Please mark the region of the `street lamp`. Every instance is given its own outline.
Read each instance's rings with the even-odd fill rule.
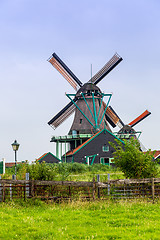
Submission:
[[[16,174],[17,168],[16,170],[17,163],[17,159],[16,152],[18,151],[19,147],[20,144],[16,142],[18,141],[16,140],[15,139],[14,143],[11,144],[13,149],[15,152],[15,176]]]

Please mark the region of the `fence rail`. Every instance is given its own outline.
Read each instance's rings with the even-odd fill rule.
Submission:
[[[97,181],[96,182],[94,177],[92,182],[79,181],[50,181],[28,180],[0,180],[0,201],[11,200],[15,198],[21,198],[25,200],[27,198],[31,198],[52,199],[58,201],[64,199],[75,199],[79,198],[84,199],[94,199],[92,200],[101,199],[108,199],[108,197],[115,199],[123,199],[138,198],[142,197],[151,198],[154,203],[155,198],[160,197],[160,178],[135,179],[108,180],[107,182],[103,182]]]

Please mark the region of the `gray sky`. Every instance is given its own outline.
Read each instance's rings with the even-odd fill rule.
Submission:
[[[72,121],[72,117],[54,131],[47,123],[69,101],[64,92],[75,93],[69,83],[46,61],[54,51],[61,58],[83,83],[90,79],[91,63],[94,75],[117,51],[122,56],[123,60],[108,76],[101,81],[98,85],[104,93],[113,92],[111,104],[124,122],[128,123],[147,109],[153,113],[135,127],[137,131],[141,130],[142,134],[140,140],[147,148],[160,149],[159,142],[160,131],[159,126],[160,113],[159,109],[160,103],[159,93],[160,87],[159,79],[160,73],[160,0],[154,0],[102,0],[98,1],[92,0],[83,0],[79,1],[71,0],[45,0],[0,0],[0,74],[1,84],[0,105],[1,113],[0,136],[0,158],[6,157],[6,161],[14,161],[14,154],[10,144],[16,139],[21,144],[18,153],[18,160],[34,160],[49,151],[55,153],[55,146],[50,141],[51,135],[64,135],[68,133]]]

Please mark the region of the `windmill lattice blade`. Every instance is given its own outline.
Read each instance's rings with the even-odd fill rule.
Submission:
[[[120,63],[123,59],[116,53],[104,66],[101,70],[94,75],[89,81],[90,82],[94,84],[96,84],[102,80],[106,75]]]
[[[110,123],[113,128],[117,126],[119,126],[121,129],[124,125],[122,121],[119,117],[115,112],[111,106],[109,106],[106,111],[106,112],[105,116],[107,121]],[[103,106],[105,110],[106,105],[103,101]]]
[[[127,125],[129,125],[129,126],[133,127],[141,121],[151,114],[151,112],[150,112],[147,110],[144,112],[139,116]]]
[[[113,113],[112,115],[112,110],[111,112],[108,106],[105,114],[106,120],[110,123],[113,128],[116,127],[117,121],[118,123],[118,119]],[[105,110],[106,106],[106,104],[104,101],[103,103],[103,107]]]
[[[109,107],[110,111],[112,111],[112,114],[116,115],[118,118],[117,126],[120,128],[121,128],[125,125],[118,115],[110,105]]]
[[[82,87],[82,83],[73,73],[66,65],[56,54],[57,53],[53,53],[51,57],[48,60],[59,72],[70,84],[77,92],[78,86]]]
[[[62,123],[74,112],[76,107],[73,102],[71,102],[65,106],[62,110],[51,119],[48,123],[50,125],[54,128],[56,128]],[[75,101],[77,101],[76,97],[73,101],[77,102]]]

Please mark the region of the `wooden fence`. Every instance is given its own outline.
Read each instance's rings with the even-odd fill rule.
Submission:
[[[101,182],[95,181],[94,177],[92,182],[79,181],[49,181],[27,180],[0,180],[0,201],[13,200],[11,199],[21,198],[25,200],[27,198],[35,198],[46,199],[50,200],[59,201],[67,199],[83,199],[87,200],[106,199],[110,198],[115,199],[120,199],[145,198],[151,198],[154,203],[155,198],[160,197],[160,178],[144,179],[135,179],[113,180],[109,180],[106,182]]]

